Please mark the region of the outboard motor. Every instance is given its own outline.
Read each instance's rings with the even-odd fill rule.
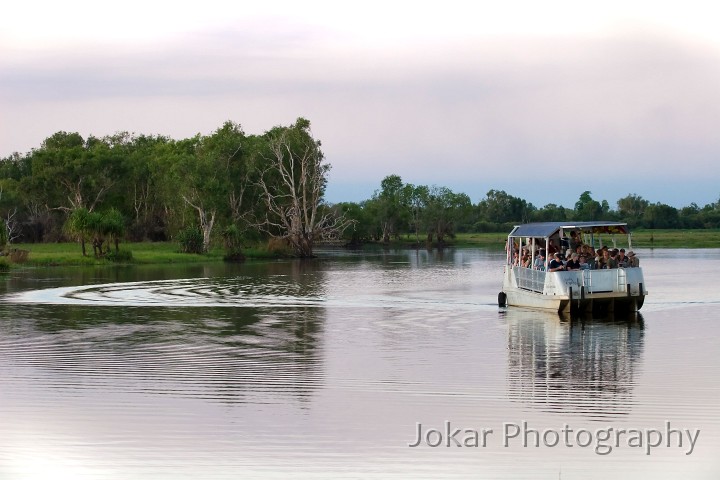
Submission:
[[[498,295],[498,306],[501,307],[505,307],[507,304],[507,296],[504,292],[500,291]]]

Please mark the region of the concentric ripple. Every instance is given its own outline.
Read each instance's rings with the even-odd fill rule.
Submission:
[[[292,285],[284,284],[280,292],[277,283],[258,284],[245,281],[241,278],[236,278],[231,281],[220,282],[216,279],[202,278],[200,279],[187,279],[103,284],[98,285],[51,288],[28,291],[8,296],[9,301],[19,303],[64,304],[120,305],[127,306],[200,306],[204,307],[231,306],[257,307],[270,306],[318,306],[326,302],[322,296],[292,293]]]
[[[281,277],[262,282],[246,277],[222,278],[218,277],[100,284],[30,290],[5,296],[4,300],[11,303],[31,304],[78,305],[140,307],[246,307],[250,308],[269,307],[344,307],[415,308],[449,310],[486,310],[497,307],[487,303],[468,303],[466,299],[443,298],[420,296],[412,292],[374,290],[366,288],[361,292],[357,292],[349,278],[345,287],[327,293],[322,285],[293,283]]]

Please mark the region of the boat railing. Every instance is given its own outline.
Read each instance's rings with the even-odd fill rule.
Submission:
[[[548,272],[514,265],[513,272],[517,288],[552,295],[567,295],[572,287],[573,296],[581,295],[581,288],[585,294],[602,293],[625,293],[631,291],[633,295],[643,292],[643,277],[641,268],[621,268],[605,270],[585,270]]]
[[[514,273],[518,288],[529,290],[540,293],[544,292],[544,288],[546,276],[546,272],[542,270],[537,270],[518,266],[514,266]]]
[[[642,270],[638,268],[619,268],[606,270],[587,270],[552,272],[552,277],[548,279],[549,292],[556,294],[568,294],[569,288],[573,287],[573,295],[580,294],[580,288],[583,288],[586,294],[599,293],[625,293],[629,291],[639,291],[643,282]]]

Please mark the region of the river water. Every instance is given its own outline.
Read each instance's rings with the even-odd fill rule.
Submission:
[[[459,249],[444,251],[323,252],[318,260],[261,262],[236,265],[47,269],[24,270],[0,278],[0,479],[125,479],[352,478],[716,479],[720,477],[720,250],[639,250],[649,294],[641,315],[620,319],[563,319],[555,315],[495,305],[502,280],[504,253],[485,249]]]

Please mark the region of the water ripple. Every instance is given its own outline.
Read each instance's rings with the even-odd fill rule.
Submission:
[[[4,296],[4,300],[10,303],[25,304],[114,306],[133,307],[303,307],[369,307],[420,308],[450,310],[477,310],[490,311],[498,309],[493,303],[469,303],[466,297],[455,299],[447,295],[442,297],[399,291],[392,292],[367,290],[357,293],[351,289],[331,294],[323,293],[322,285],[300,285],[277,280],[261,283],[248,278],[235,277],[226,279],[210,278],[114,283],[86,286],[61,287],[31,290]]]

